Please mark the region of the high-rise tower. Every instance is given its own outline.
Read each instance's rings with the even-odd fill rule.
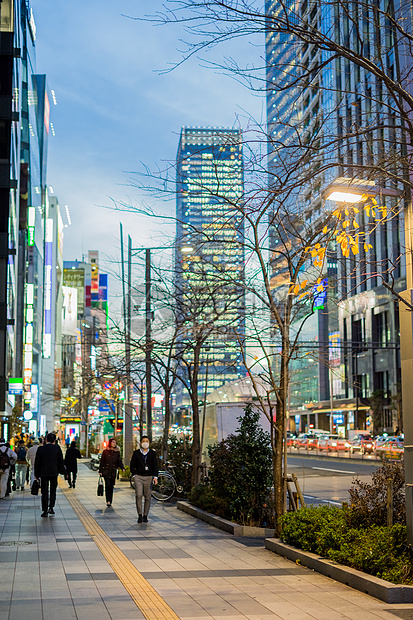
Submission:
[[[244,224],[240,202],[243,194],[243,171],[242,132],[236,129],[203,127],[182,127],[177,157],[177,216],[175,266],[175,284],[178,319],[184,322],[191,312],[192,321],[196,310],[199,325],[214,322],[214,332],[210,337],[203,353],[199,387],[202,395],[205,390],[205,377],[208,363],[208,391],[246,374],[241,361],[239,341],[243,341],[245,330],[244,256],[243,237]]]

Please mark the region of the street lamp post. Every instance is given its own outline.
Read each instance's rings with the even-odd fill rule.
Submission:
[[[412,410],[413,396],[413,262],[413,212],[411,196],[405,199],[404,212],[404,219],[406,270],[406,283],[407,289],[399,296],[406,301],[399,304],[400,328],[400,345],[402,388],[404,444],[406,518],[408,544],[413,545],[413,414]],[[401,198],[403,194],[400,190],[382,187],[376,188],[374,183],[358,179],[353,182],[348,179],[338,179],[325,190],[324,198],[341,202],[357,203],[363,194],[369,197],[375,197],[381,195]]]

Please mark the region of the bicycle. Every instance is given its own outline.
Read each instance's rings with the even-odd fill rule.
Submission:
[[[173,465],[167,461],[166,466],[166,470],[159,471],[157,482],[158,483],[153,485],[151,493],[152,497],[158,501],[166,501],[172,498],[176,493],[183,494],[187,486],[190,486],[188,479],[188,475],[186,475],[185,480],[180,483],[177,483],[175,471],[176,466]],[[187,471],[190,467],[190,463],[185,463],[184,467]],[[132,475],[130,481],[131,487],[135,489]]]

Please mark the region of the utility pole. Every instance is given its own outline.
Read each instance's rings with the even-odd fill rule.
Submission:
[[[146,342],[145,351],[146,373],[146,407],[147,429],[147,434],[152,442],[152,396],[151,373],[151,353],[152,349],[151,334],[151,322],[152,318],[151,307],[151,258],[150,249],[146,247],[145,254],[146,258],[145,281],[146,305]]]
[[[123,304],[124,338],[125,348],[125,400],[123,430],[123,455],[125,464],[129,462],[133,449],[133,427],[132,414],[133,410],[132,403],[131,376],[131,357],[130,352],[131,330],[131,273],[132,251],[132,244],[130,235],[128,235],[128,261],[127,284],[127,296],[125,293],[125,278],[123,232],[122,223],[120,226],[121,262],[121,274],[122,282]]]
[[[131,334],[131,289],[132,285],[131,280],[132,250],[132,241],[130,235],[128,235],[128,278],[127,301],[127,319],[125,333],[125,355],[126,377],[125,395],[126,397],[124,411],[123,433],[124,441],[123,452],[125,464],[129,462],[131,458],[133,449],[133,427],[132,414],[133,410],[132,401],[131,376],[131,352],[130,348]]]

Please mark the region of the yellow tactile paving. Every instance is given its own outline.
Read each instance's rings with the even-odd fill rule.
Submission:
[[[65,484],[59,479],[59,486],[87,531],[110,565],[139,609],[147,620],[174,620],[179,618],[156,591],[142,575],[133,564],[103,530],[79,500],[73,491],[67,488]]]

